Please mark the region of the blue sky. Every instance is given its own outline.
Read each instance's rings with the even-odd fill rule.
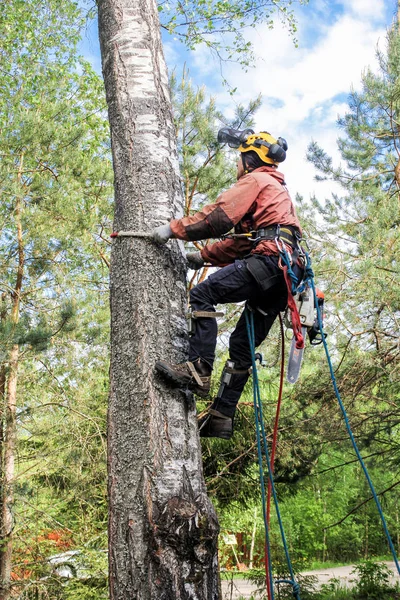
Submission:
[[[298,23],[298,48],[295,47],[288,33],[277,19],[273,31],[262,25],[255,30],[251,29],[245,34],[254,42],[257,58],[255,66],[246,73],[239,65],[231,64],[224,66],[224,74],[233,88],[238,88],[233,98],[222,85],[219,65],[204,46],[190,52],[176,39],[164,36],[164,48],[169,70],[176,68],[179,74],[185,62],[195,85],[204,86],[208,93],[216,98],[218,107],[227,115],[234,114],[235,103],[245,104],[262,93],[263,104],[256,116],[256,129],[270,131],[273,135],[285,137],[289,144],[287,159],[282,168],[292,195],[299,191],[306,199],[314,192],[321,200],[338,189],[329,182],[314,182],[315,171],[305,158],[307,147],[311,140],[315,140],[339,162],[335,141],[340,134],[336,124],[337,118],[346,112],[348,95],[351,88],[360,89],[361,72],[367,67],[377,70],[376,47],[384,49],[387,28],[391,25],[397,6],[395,0],[310,0],[307,6],[294,5]],[[87,30],[81,46],[82,54],[91,61],[96,70],[101,72],[96,23]]]

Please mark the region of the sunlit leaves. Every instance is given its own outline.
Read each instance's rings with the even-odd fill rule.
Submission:
[[[287,28],[295,43],[296,23],[292,7],[292,0],[234,0],[230,2],[223,0],[172,0],[168,2],[161,2],[158,7],[162,26],[176,38],[181,40],[191,50],[202,44],[208,47],[221,61],[234,60],[246,67],[250,65],[254,58],[253,42],[248,40],[244,30],[248,28],[253,28],[257,25],[266,24],[270,29],[278,18]]]

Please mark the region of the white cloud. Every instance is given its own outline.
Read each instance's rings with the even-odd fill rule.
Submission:
[[[341,133],[336,126],[338,115],[343,115],[348,108],[340,95],[349,94],[352,87],[359,90],[362,71],[368,66],[375,70],[378,66],[375,55],[378,39],[381,47],[386,35],[385,28],[376,26],[376,20],[382,12],[383,1],[352,0],[345,3],[346,11],[331,25],[315,21],[315,14],[312,23],[299,16],[299,40],[302,40],[302,29],[310,35],[310,26],[315,28],[315,43],[308,38],[307,46],[296,49],[288,36],[282,33],[282,29],[278,26],[272,31],[262,28],[251,35],[260,59],[256,68],[244,74],[238,66],[230,67],[227,72],[228,80],[239,89],[235,99],[244,105],[261,93],[264,99],[263,104],[256,116],[256,125],[259,130],[268,129],[273,135],[286,137],[289,144],[288,157],[282,168],[286,175],[292,194],[299,192],[307,198],[314,193],[319,197],[328,197],[332,191],[338,191],[338,187],[328,183],[314,182],[315,170],[305,159],[308,144],[313,138],[338,162],[340,158],[337,151],[336,140]],[[233,103],[231,98],[225,91],[217,93],[217,102],[227,108]]]
[[[342,4],[345,9],[349,10],[359,19],[373,18],[377,20],[381,19],[384,13],[385,6],[383,0],[345,0]]]

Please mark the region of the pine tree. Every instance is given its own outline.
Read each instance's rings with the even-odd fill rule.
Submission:
[[[398,458],[398,401],[400,392],[398,330],[400,300],[399,275],[400,225],[399,182],[400,160],[399,144],[400,42],[398,23],[388,32],[386,52],[378,52],[380,71],[375,73],[368,69],[362,75],[361,92],[351,91],[348,112],[338,123],[345,134],[337,141],[343,164],[336,168],[331,158],[314,142],[309,149],[309,158],[317,168],[319,178],[332,180],[342,185],[343,191],[324,202],[314,199],[311,209],[303,208],[310,225],[318,283],[326,292],[328,307],[328,327],[340,390],[361,445],[380,462],[382,455],[386,469]],[[299,392],[298,400],[312,412],[310,398],[315,398],[321,408],[320,419],[314,419],[314,425],[324,439],[342,444],[346,438],[325,368],[320,367]],[[382,491],[392,487],[385,481]]]
[[[397,338],[400,298],[398,257],[400,246],[399,226],[400,222],[399,194],[400,186],[399,119],[400,109],[400,37],[396,26],[389,32],[387,53],[379,52],[380,74],[375,74],[369,69],[363,74],[361,92],[351,92],[348,112],[338,123],[345,133],[345,137],[339,139],[338,146],[345,166],[335,168],[326,153],[314,143],[310,146],[309,157],[324,178],[330,178],[343,186],[345,193],[341,198],[338,194],[324,204],[315,200],[315,206],[325,220],[322,236],[325,245],[329,247],[330,269],[335,270],[332,293],[336,297],[340,297],[337,317],[350,344],[355,344],[360,348],[374,352],[377,367],[393,371],[398,357]]]
[[[78,275],[93,253],[96,235],[100,227],[100,214],[107,214],[111,175],[109,166],[108,129],[101,112],[104,103],[100,81],[85,62],[77,60],[76,45],[83,22],[81,13],[73,2],[64,4],[51,0],[42,3],[14,0],[0,6],[0,19],[3,24],[0,63],[2,72],[0,108],[0,135],[2,154],[0,169],[0,182],[2,196],[0,250],[2,298],[1,323],[2,350],[0,374],[0,387],[3,397],[1,418],[2,458],[1,530],[0,573],[1,585],[0,598],[9,598],[12,562],[13,514],[18,413],[29,404],[20,392],[19,378],[25,365],[49,347],[57,336],[67,335],[72,327],[79,292],[71,293]]]

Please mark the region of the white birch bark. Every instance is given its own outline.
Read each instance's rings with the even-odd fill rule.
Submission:
[[[112,600],[144,599],[219,599],[217,568],[217,546],[218,524],[213,508],[206,495],[194,404],[188,405],[180,392],[169,388],[153,373],[156,359],[185,360],[187,351],[185,263],[182,244],[174,240],[163,248],[144,238],[120,238],[113,242],[111,265],[111,379],[108,433],[109,491],[110,514],[109,525],[110,589]],[[166,67],[162,51],[157,8],[154,0],[98,0],[101,50],[110,122],[115,179],[115,230],[149,231],[171,218],[182,214],[183,199],[179,177],[175,135],[170,102]]]

